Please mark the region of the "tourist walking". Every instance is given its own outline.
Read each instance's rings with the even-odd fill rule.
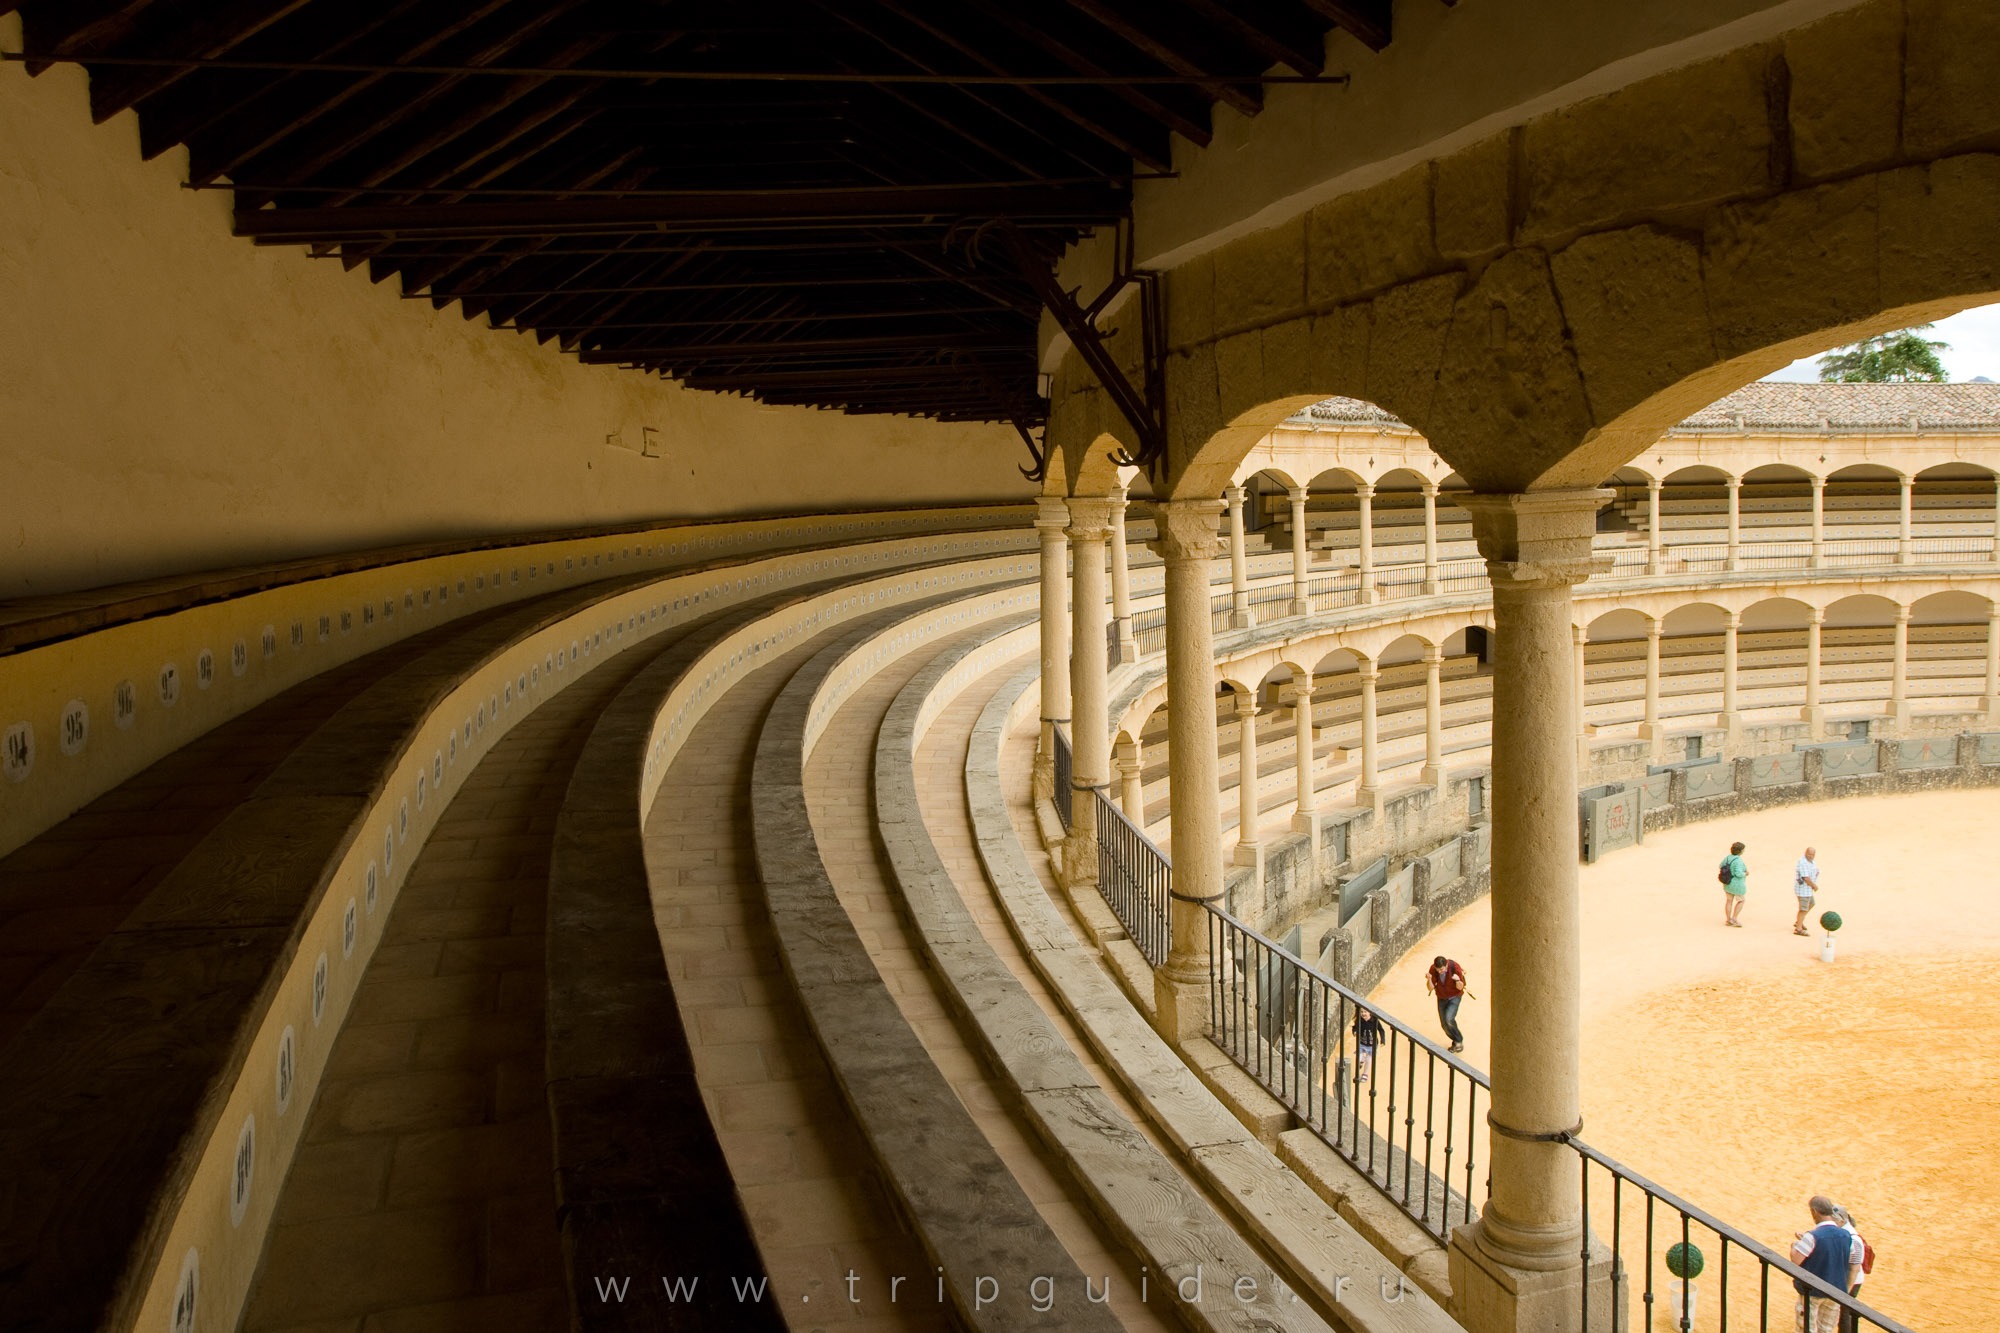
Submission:
[[[1463,1052],[1463,1037],[1456,1020],[1461,1000],[1468,996],[1466,973],[1459,963],[1439,954],[1427,973],[1426,982],[1427,991],[1436,997],[1440,1024],[1451,1042],[1449,1049],[1453,1052]]]
[[[1818,884],[1819,868],[1816,863],[1816,849],[1808,846],[1798,861],[1795,870],[1795,893],[1797,897],[1798,909],[1793,932],[1800,936],[1810,936],[1806,924],[1807,914],[1815,907]]]
[[[1385,1032],[1381,1021],[1366,1008],[1359,1008],[1352,1029],[1356,1041],[1357,1061],[1356,1084],[1371,1081],[1376,1048],[1385,1040]]]
[[[1726,926],[1741,928],[1740,916],[1747,893],[1747,866],[1742,857],[1746,845],[1739,841],[1732,844],[1729,853],[1719,865],[1718,876],[1725,893],[1724,909]]]
[[[1849,1283],[1850,1258],[1856,1248],[1854,1235],[1837,1220],[1837,1207],[1828,1197],[1815,1195],[1807,1203],[1814,1225],[1810,1231],[1798,1233],[1790,1252],[1791,1261],[1832,1288],[1845,1292]],[[1795,1298],[1796,1333],[1836,1333],[1841,1311],[1839,1303],[1794,1278]]]

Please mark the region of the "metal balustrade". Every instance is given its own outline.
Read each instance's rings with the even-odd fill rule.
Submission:
[[[1163,965],[1170,946],[1171,865],[1166,855],[1102,791],[1095,792],[1099,849],[1099,890],[1131,940],[1151,966]]]
[[[1061,727],[1056,725],[1053,730],[1053,788],[1052,799],[1060,823],[1065,833],[1071,829],[1073,817],[1073,794],[1071,785],[1073,768],[1072,752],[1069,740]]]
[[[1492,1098],[1489,1077],[1404,1022],[1367,1006],[1365,999],[1214,905],[1209,904],[1211,1035],[1233,1061],[1411,1218],[1442,1242],[1484,1204],[1491,1178],[1480,1175],[1479,1134]],[[1671,1319],[1665,1326],[1688,1333],[1696,1326],[1770,1331],[1793,1328],[1799,1291],[1839,1307],[1844,1327],[1911,1333],[1907,1326],[1806,1273],[1781,1254],[1571,1135],[1557,1141],[1577,1154],[1584,1244],[1579,1253],[1579,1328],[1629,1333],[1653,1328],[1662,1306]],[[1703,1265],[1690,1302],[1677,1299],[1685,1285],[1666,1269],[1666,1254],[1676,1244],[1701,1249]],[[1364,1071],[1355,1039],[1356,1019],[1365,1008],[1380,1022],[1383,1034]],[[1732,1287],[1732,1255],[1740,1273]]]

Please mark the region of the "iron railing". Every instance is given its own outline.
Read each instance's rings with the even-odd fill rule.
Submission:
[[[1212,1038],[1234,1061],[1416,1222],[1441,1241],[1483,1209],[1491,1177],[1482,1177],[1477,1141],[1492,1095],[1488,1076],[1392,1016],[1371,1010],[1383,1029],[1364,1071],[1355,1037],[1365,999],[1211,903],[1209,921]],[[1905,1325],[1807,1274],[1781,1254],[1571,1135],[1558,1141],[1578,1154],[1582,1234],[1578,1289],[1579,1327],[1586,1333],[1642,1333],[1665,1305],[1673,1328],[1757,1329],[1762,1333],[1793,1328],[1800,1285],[1841,1309],[1841,1327],[1911,1333]],[[1677,1244],[1701,1249],[1701,1274],[1692,1281],[1693,1303],[1680,1298],[1689,1286],[1667,1270],[1667,1252]],[[1731,1282],[1732,1255],[1742,1276]]]
[[[1053,731],[1053,787],[1052,799],[1060,823],[1065,833],[1071,829],[1073,817],[1073,797],[1071,785],[1073,767],[1071,746],[1061,726],[1054,726]]]
[[[1100,892],[1132,941],[1151,966],[1163,965],[1170,946],[1170,902],[1172,875],[1169,858],[1102,791],[1092,792],[1096,802]]]

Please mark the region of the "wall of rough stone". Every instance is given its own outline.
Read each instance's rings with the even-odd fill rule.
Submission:
[[[565,528],[626,520],[1028,496],[1012,430],[766,406],[608,367],[584,367],[554,348],[465,319],[294,248],[258,248],[231,235],[229,192],[184,192],[184,151],[141,162],[133,113],[92,125],[81,70],[62,65],[31,79],[19,63],[0,66],[0,498],[0,598],[73,590],[157,575],[424,540]],[[0,17],[0,45],[19,48],[19,19]],[[659,458],[641,456],[649,431]]]

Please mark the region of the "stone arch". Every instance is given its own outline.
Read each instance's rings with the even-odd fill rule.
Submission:
[[[1841,466],[1827,475],[1828,482],[1849,481],[1895,481],[1906,475],[1895,467],[1881,463],[1863,462]]]
[[[1126,449],[1124,441],[1109,433],[1100,433],[1078,452],[1078,460],[1067,476],[1070,495],[1082,497],[1105,496],[1143,476],[1141,468],[1117,463],[1113,457]],[[1051,460],[1050,475],[1061,475],[1061,469]]]
[[[1798,598],[1780,595],[1763,598],[1742,609],[1740,627],[1746,631],[1769,630],[1797,630],[1806,628],[1814,608],[1808,603]]]
[[[1921,596],[1911,603],[1911,624],[1984,624],[1993,614],[1994,603],[1991,598],[1962,589],[1947,589]]]
[[[1815,474],[1800,464],[1789,462],[1771,462],[1757,465],[1746,470],[1741,478],[1745,484],[1760,484],[1802,482],[1810,483]]]
[[[1669,610],[1661,619],[1664,634],[1668,637],[1720,633],[1726,624],[1728,609],[1712,601],[1695,601],[1683,603]]]
[[[1593,644],[1644,640],[1656,619],[1645,612],[1624,606],[1604,611],[1588,622],[1585,627],[1588,642]]]
[[[1403,665],[1419,661],[1437,646],[1422,635],[1405,631],[1379,648],[1375,655],[1376,664],[1383,667]]]
[[[1825,609],[1825,624],[1829,627],[1881,627],[1893,624],[1900,603],[1892,598],[1871,592],[1841,597],[1830,602]]]

